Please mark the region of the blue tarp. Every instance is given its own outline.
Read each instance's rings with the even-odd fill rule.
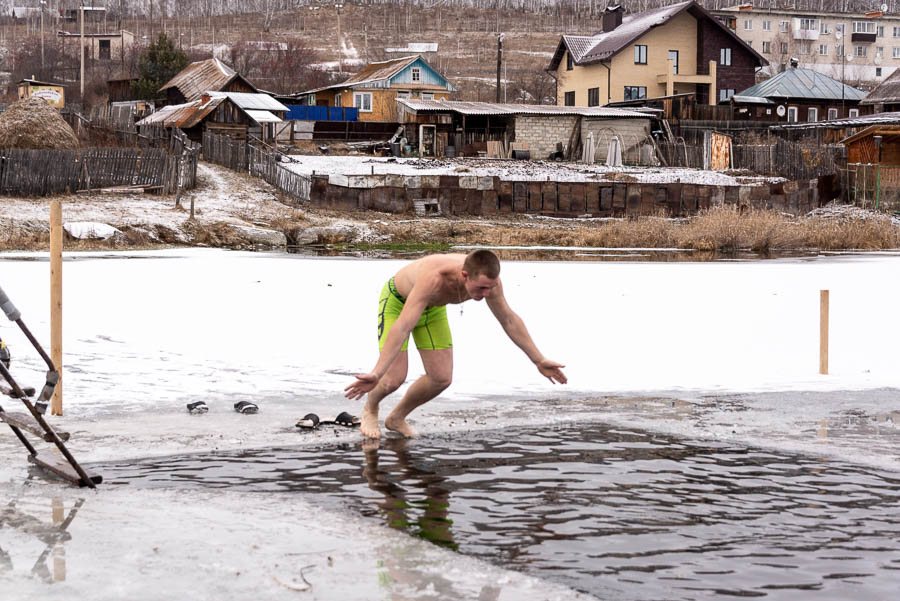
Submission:
[[[358,121],[358,109],[354,107],[335,107],[319,106],[297,105],[287,105],[289,110],[285,119],[290,120],[340,121]]]

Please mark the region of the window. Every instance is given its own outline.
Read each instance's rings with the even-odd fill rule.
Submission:
[[[838,114],[838,110],[835,108],[829,108],[828,111],[827,116],[828,120],[838,119],[837,118]]]
[[[647,64],[647,45],[634,45],[634,64]]]
[[[399,98],[403,98],[407,99],[411,97],[411,95],[410,91],[398,91],[397,93],[397,97]]]
[[[569,53],[567,53],[566,59],[566,70],[571,71],[574,67],[574,63],[572,55]]]
[[[884,37],[884,27],[882,26],[877,26],[877,37]]]
[[[569,92],[565,92],[564,101],[566,106],[575,106],[575,94],[574,90]]]
[[[883,47],[876,47],[876,58],[882,58],[883,56]]]
[[[679,70],[679,51],[675,50],[668,50],[668,59],[673,61],[673,74],[678,74]]]
[[[893,27],[893,37],[898,38],[896,37],[900,37],[900,27],[895,27],[897,26]]]
[[[876,25],[874,22],[858,21],[852,21],[852,33],[863,33],[876,34]]]
[[[852,108],[848,110],[848,117],[851,118],[857,118],[859,115],[859,109],[853,108]]]
[[[430,92],[422,92],[421,96],[422,100],[434,100],[434,93]]]
[[[819,55],[823,56],[827,56],[828,52],[828,45],[826,44],[820,44],[819,47]]]
[[[875,72],[875,76],[877,77],[881,77],[882,75],[882,68],[880,67],[876,67]]]
[[[789,30],[789,22],[787,21],[781,21],[780,24],[780,31],[783,32],[788,32]]]
[[[109,60],[111,57],[111,40],[102,40],[102,39],[97,42],[99,42],[99,53],[98,58],[101,60]]]
[[[724,101],[730,99],[735,93],[735,89],[719,89],[719,100]]]
[[[844,32],[845,28],[844,24],[842,23],[840,23],[836,25],[836,31],[842,33]]]
[[[809,107],[807,114],[807,122],[814,122],[818,121],[818,109],[814,107]]]
[[[807,55],[811,54],[812,50],[812,43],[809,41],[801,41],[799,50],[801,55]]]
[[[900,47],[893,47],[892,50],[892,57],[895,58],[900,58]]]
[[[731,48],[721,48],[720,51],[720,59],[719,64],[723,66],[731,66]]]
[[[866,57],[867,55],[867,47],[865,46],[854,46],[854,56],[859,57]]]
[[[807,18],[802,18],[799,20],[800,24],[800,30],[813,31],[819,29],[817,19]]]
[[[826,24],[824,21],[820,23],[820,34],[828,34],[829,32]]]
[[[588,88],[588,106],[591,107],[599,106],[599,87],[593,88]]]
[[[763,31],[771,31],[771,21],[769,20],[765,20],[762,25]]]
[[[354,92],[354,106],[359,109],[360,112],[372,112],[372,92]]]
[[[752,30],[752,19],[745,19],[744,22],[744,31],[748,31]]]
[[[795,106],[792,107],[788,107],[787,114],[787,122],[798,122],[798,108]]]
[[[768,41],[763,41],[762,44],[762,52],[765,53],[770,53],[771,51],[771,43]]]
[[[624,86],[624,100],[633,100],[646,98],[646,86]]]
[[[342,105],[342,97],[340,93],[337,93],[334,98],[334,106],[337,107],[341,107]]]
[[[781,54],[787,54],[788,52],[788,43],[786,42],[781,42],[781,48],[780,50]]]
[[[413,67],[411,70],[411,78],[413,82],[420,82],[421,80],[421,68],[419,67]]]

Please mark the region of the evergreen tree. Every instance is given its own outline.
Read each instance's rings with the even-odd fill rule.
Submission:
[[[188,57],[184,52],[176,48],[171,40],[164,33],[160,33],[156,41],[150,44],[142,53],[139,60],[139,80],[132,83],[132,90],[140,99],[153,100],[161,98],[158,89],[188,65]]]

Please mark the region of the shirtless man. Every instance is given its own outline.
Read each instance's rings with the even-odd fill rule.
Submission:
[[[408,366],[407,345],[412,332],[426,372],[410,386],[401,400],[385,420],[385,427],[410,438],[416,435],[405,419],[414,409],[434,398],[450,385],[453,365],[452,342],[445,305],[485,299],[488,306],[509,337],[552,383],[566,383],[567,379],[561,369],[565,366],[545,358],[535,345],[522,320],[507,304],[499,277],[500,263],[495,254],[487,250],[476,250],[469,254],[443,254],[427,256],[405,266],[385,284],[380,296],[378,329],[380,352],[378,361],[370,373],[358,375],[356,381],[345,389],[345,397],[358,400],[368,393],[368,397],[361,416],[361,431],[365,437],[378,438],[381,434],[378,424],[379,403],[400,387],[406,379]]]

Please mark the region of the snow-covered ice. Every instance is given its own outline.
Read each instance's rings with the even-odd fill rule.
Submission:
[[[706,438],[825,456],[891,470],[900,470],[900,371],[897,366],[900,252],[778,260],[702,263],[600,262],[503,262],[505,295],[546,355],[565,364],[570,384],[553,387],[507,339],[483,302],[448,308],[456,351],[454,383],[447,392],[412,415],[414,425],[424,434],[574,420],[603,420],[700,439]],[[327,415],[361,408],[340,394],[355,373],[369,370],[376,360],[376,300],[382,284],[403,262],[198,249],[66,254],[64,266],[64,416],[51,422],[73,435],[68,447],[83,463],[230,449],[321,443],[334,433],[299,437],[293,425],[307,411]],[[45,545],[0,519],[0,548],[11,551],[13,570],[0,570],[0,587],[9,598],[79,599],[278,599],[301,594],[302,574],[315,585],[309,598],[478,598],[484,586],[500,586],[499,599],[588,599],[562,587],[442,550],[352,515],[315,507],[298,495],[248,495],[230,491],[146,491],[101,486],[97,492],[79,490],[41,478],[29,479],[24,450],[9,432],[0,436],[0,488],[17,509],[49,523],[54,497],[68,511],[84,498],[63,551],[68,577],[52,586],[30,576],[28,570]],[[45,253],[0,253],[0,282],[35,335],[49,348],[49,263]],[[3,319],[0,334],[13,351],[13,373],[23,385],[41,386],[44,368],[16,326]],[[818,375],[819,290],[830,289],[830,374]],[[230,405],[245,398],[260,403],[261,413],[252,417],[235,414]],[[203,417],[189,417],[183,405],[203,398],[211,407]],[[393,588],[380,586],[386,566],[398,569]],[[422,366],[411,353],[410,382]],[[18,409],[6,398],[4,409]]]

